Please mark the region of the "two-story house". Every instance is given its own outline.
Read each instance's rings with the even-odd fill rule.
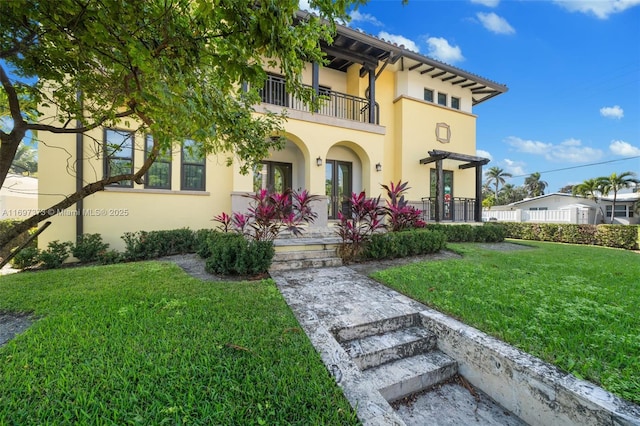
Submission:
[[[335,219],[352,192],[366,191],[369,197],[382,193],[380,185],[400,180],[409,182],[408,198],[425,212],[426,221],[480,221],[482,168],[489,160],[476,156],[476,117],[472,107],[508,90],[505,86],[347,27],[338,25],[334,43],[322,47],[328,60],[326,65],[308,64],[301,79],[325,99],[319,111],[312,111],[286,92],[284,81],[275,72],[270,73],[262,93],[262,103],[256,107],[256,114],[286,109],[288,119],[284,125],[286,145],[283,150],[274,152],[248,175],[241,174],[238,165],[226,166],[226,156],[197,157],[188,147],[194,142],[185,139],[173,152],[158,159],[141,185],[130,182],[108,188],[85,199],[79,214],[58,215],[52,219],[53,225],[39,238],[42,247],[52,240],[75,240],[80,233],[99,233],[115,248],[122,247],[121,235],[128,231],[166,229],[189,227],[194,229],[215,227],[212,217],[222,212],[239,211],[247,207],[247,198],[241,195],[261,189],[305,188],[322,199],[314,206],[319,216],[313,226],[324,228]],[[58,147],[73,146],[72,135],[48,135],[39,152],[40,208],[46,208],[75,190],[78,181],[91,181],[112,173],[124,172],[143,163],[150,137],[123,128],[93,130],[84,139],[104,142],[102,152],[95,143],[85,143],[76,154]],[[69,168],[74,171],[61,175],[61,165],[75,163],[82,151],[81,167]],[[297,14],[304,19],[305,11]]]

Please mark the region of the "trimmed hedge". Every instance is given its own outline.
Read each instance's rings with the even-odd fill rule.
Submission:
[[[240,234],[234,233],[221,233],[211,233],[208,238],[209,254],[205,267],[206,271],[214,274],[235,275],[254,275],[267,272],[271,264],[275,251],[272,241],[250,241]]]
[[[171,230],[147,231],[127,232],[121,237],[125,242],[125,251],[123,254],[124,260],[143,260],[156,258],[164,256],[196,252],[197,248],[196,234],[191,230],[187,228]]]
[[[481,226],[479,225],[472,225],[462,224],[458,225],[430,224],[426,225],[426,229],[441,232],[445,234],[448,242],[503,242],[506,235],[505,229],[500,224],[486,223]]]
[[[381,234],[375,234],[371,236],[371,240],[365,245],[362,255],[364,259],[387,259],[418,255],[436,253],[446,246],[446,237],[444,232],[420,229],[414,229],[412,230],[397,232],[389,232]]]
[[[507,237],[518,239],[592,245],[629,249],[634,249],[638,247],[640,227],[636,225],[610,225],[606,224],[596,225],[591,225],[532,223],[520,223],[504,222],[496,225],[503,227]]]

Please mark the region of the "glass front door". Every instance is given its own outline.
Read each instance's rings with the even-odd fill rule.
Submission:
[[[292,163],[270,162],[264,162],[254,168],[254,192],[258,192],[262,189],[267,189],[272,192],[282,193],[283,191],[292,187]]]
[[[350,201],[352,190],[352,163],[336,160],[326,160],[326,195],[328,199],[328,219],[337,219],[340,211],[344,214],[350,215]]]
[[[447,170],[443,170],[444,184],[444,202],[441,208],[443,212],[443,220],[453,220],[454,203],[453,198],[453,171]],[[436,169],[430,169],[430,196],[435,204],[437,178]],[[434,209],[431,209],[430,214],[430,220],[435,220],[435,213]]]

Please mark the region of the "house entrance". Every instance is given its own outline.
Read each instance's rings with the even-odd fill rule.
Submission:
[[[326,195],[328,199],[328,219],[337,219],[340,211],[344,214],[350,214],[350,199],[352,191],[353,181],[353,167],[351,162],[335,160],[326,160],[326,176],[325,174]]]
[[[453,171],[449,170],[443,170],[444,186],[444,201],[442,206],[443,220],[453,220],[454,203],[453,188]],[[436,200],[436,194],[437,176],[436,169],[430,169],[430,196],[432,200]],[[430,220],[435,220],[435,209],[430,209]]]
[[[283,191],[292,187],[292,163],[266,161],[254,168],[253,188],[255,193],[263,189],[268,189],[269,191],[282,193]]]

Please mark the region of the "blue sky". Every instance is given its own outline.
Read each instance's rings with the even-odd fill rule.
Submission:
[[[508,92],[475,107],[477,116],[477,148],[479,154],[492,158],[490,166],[498,166],[515,175],[508,183],[522,185],[525,176],[538,171],[549,185],[547,193],[556,191],[565,185],[580,183],[585,179],[627,171],[640,172],[640,0],[571,0],[567,1],[537,0],[473,0],[439,1],[411,0],[404,6],[397,0],[373,0],[353,13],[350,26],[489,79],[508,86]],[[551,171],[570,167],[565,171]]]

